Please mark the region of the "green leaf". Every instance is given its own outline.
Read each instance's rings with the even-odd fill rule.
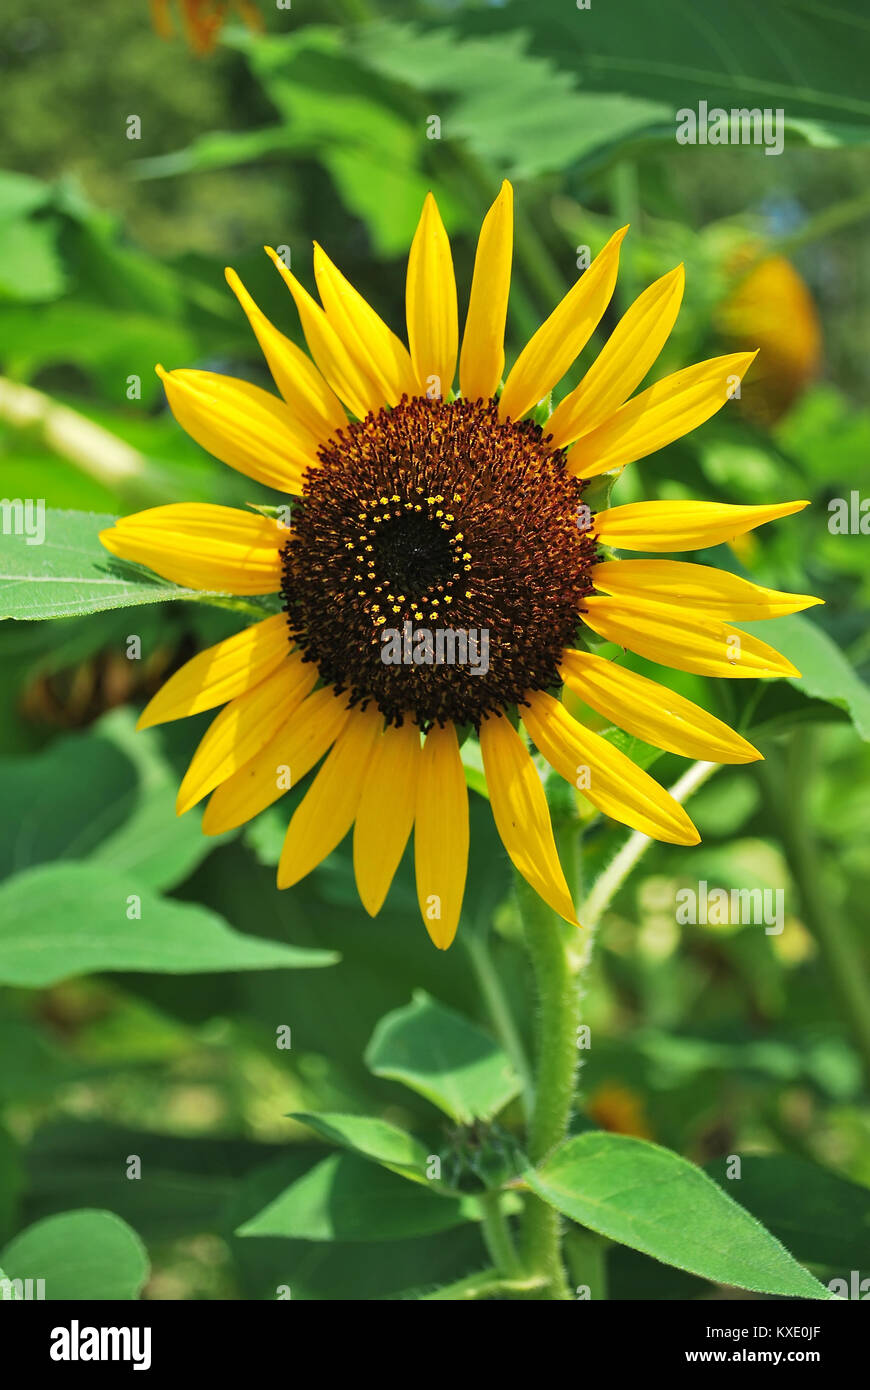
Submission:
[[[812,699],[825,701],[847,711],[856,729],[864,741],[870,741],[870,690],[853,669],[845,655],[820,626],[798,614],[757,623],[746,623],[741,626],[761,637],[795,664],[802,677],[791,680],[791,684]]]
[[[461,745],[460,753],[467,786],[489,801],[489,792],[484,769],[482,755],[479,742],[476,738],[466,738]]]
[[[65,290],[66,279],[57,248],[59,227],[55,219],[38,220],[0,221],[0,300],[9,299],[34,302],[54,299]],[[4,347],[7,352],[12,338],[3,336]],[[0,323],[5,316],[0,310]]]
[[[379,1118],[331,1113],[314,1114],[299,1112],[288,1116],[313,1130],[321,1136],[363,1157],[373,1160],[394,1173],[416,1182],[427,1183],[426,1169],[429,1156],[424,1145],[412,1135]]]
[[[387,21],[368,25],[353,39],[355,51],[369,68],[427,94],[435,110],[442,113],[442,138],[466,142],[475,155],[512,177],[525,178],[547,171],[560,171],[605,144],[623,140],[673,116],[671,106],[625,95],[592,94],[579,90],[576,79],[548,59],[528,53],[529,35],[524,23],[519,31],[462,38],[451,28],[425,27]],[[505,101],[505,90],[511,93],[510,102]]]
[[[44,206],[50,201],[51,191],[48,185],[30,175],[3,170],[0,174],[0,219],[7,221],[15,220],[26,216]]]
[[[0,1288],[0,1296],[5,1301],[24,1301],[24,1292],[10,1283],[10,1287],[8,1292],[4,1289]],[[12,1278],[0,1267],[0,1285],[4,1284]]]
[[[153,367],[161,359],[172,365],[193,359],[197,346],[188,330],[164,317],[143,315],[118,308],[63,299],[42,308],[37,317],[27,305],[0,306],[0,337],[8,374],[18,380],[31,378],[47,367],[59,364],[72,364],[93,378],[108,402],[124,403],[129,375],[138,375],[142,399],[146,404],[158,398],[161,388]],[[60,268],[52,266],[52,242],[46,231],[37,232],[44,224],[24,224],[21,233],[9,228],[6,238],[0,225],[0,252],[7,249],[24,281],[32,287],[28,298],[45,299],[57,295],[63,287]]]
[[[293,1301],[400,1298],[409,1288],[433,1288],[456,1279],[486,1262],[478,1221],[468,1221],[452,1229],[410,1239],[315,1243],[278,1236],[250,1239],[233,1235],[230,1240],[234,1264],[245,1298],[274,1300],[278,1286],[290,1285]],[[311,1169],[312,1155],[309,1146],[289,1145],[283,1158],[254,1169],[238,1186],[222,1220],[222,1227],[235,1233]]]
[[[439,1195],[348,1154],[335,1154],[314,1166],[259,1213],[238,1229],[239,1236],[277,1236],[314,1241],[355,1241],[399,1239],[426,1235],[460,1225],[468,1219],[473,1205]]]
[[[94,1121],[59,1120],[42,1125],[27,1148],[28,1193],[27,1208],[32,1220],[75,1208],[103,1205],[132,1226],[148,1244],[171,1241],[209,1231],[224,1231],[223,1213],[249,1169],[287,1151],[285,1146],[257,1141],[186,1134],[178,1136]],[[136,1155],[141,1161],[142,1181],[127,1177],[126,1155]]]
[[[590,1132],[566,1142],[539,1169],[526,1172],[526,1181],[540,1197],[569,1218],[613,1240],[712,1281],[726,1285],[794,1297],[828,1298],[832,1295],[795,1260],[772,1234],[688,1160],[655,1144],[621,1135]]]
[[[45,861],[91,859],[122,875],[134,874],[138,883],[147,888],[167,889],[182,881],[215,847],[215,842],[201,833],[201,815],[194,812],[179,819],[174,812],[178,773],[161,751],[160,737],[136,732],[131,710],[119,709],[104,717],[91,731],[59,740],[35,755],[2,759],[0,767],[5,793],[0,802],[0,879]]]
[[[366,1062],[375,1075],[396,1080],[420,1093],[459,1123],[471,1123],[475,1118],[490,1119],[518,1094],[522,1086],[506,1054],[481,1028],[418,991],[410,1004],[381,1018],[366,1051]]]
[[[46,1101],[62,1088],[85,1078],[87,1071],[79,1062],[73,1062],[68,1051],[64,1051],[40,1029],[33,1024],[0,1017],[0,1103],[30,1102],[35,1099]]]
[[[46,1300],[131,1300],[137,1298],[148,1275],[148,1262],[146,1252],[138,1236],[129,1226],[112,1213],[98,1210],[82,1210],[46,1218],[33,1225],[14,1238],[0,1254],[0,1262],[9,1279],[44,1279]]]
[[[586,96],[620,96],[629,104],[646,103],[665,113],[664,122],[652,120],[646,134],[674,143],[675,111],[705,101],[709,107],[783,108],[787,132],[786,150],[796,141],[822,144],[866,142],[870,111],[860,54],[864,17],[845,5],[830,11],[811,6],[796,8],[786,0],[770,0],[762,8],[751,0],[733,0],[713,24],[688,22],[682,0],[661,0],[653,7],[638,0],[616,6],[593,5],[587,13],[559,0],[537,0],[530,48],[572,74]],[[464,7],[457,23],[476,40],[481,29],[494,42],[528,23],[527,0],[508,0],[500,6]],[[599,149],[610,142],[606,125],[595,143]]]
[[[28,1182],[19,1145],[1,1124],[0,1126],[0,1239],[5,1239],[17,1223],[14,1219],[17,1211],[20,1196]]]
[[[98,540],[98,532],[114,524],[114,516],[45,508],[45,538],[41,544],[29,545],[27,536],[5,532],[0,537],[0,618],[27,619],[59,618],[93,613],[98,611],[180,599],[203,600],[231,596],[220,591],[199,591],[177,586],[108,553]]]
[[[164,899],[144,890],[135,880],[122,878],[106,865],[65,863],[39,866],[16,875],[0,886],[0,983],[37,988],[90,972],[123,970],[181,974],[202,972],[299,968],[330,965],[338,958],[333,952],[299,948],[234,932],[217,914],[196,904]],[[138,896],[141,918],[127,919],[128,903]]]
[[[104,717],[96,727],[100,736],[127,755],[134,771],[132,782],[127,784],[115,810],[123,816],[116,828],[109,831],[91,853],[92,862],[110,867],[120,875],[135,874],[136,881],[149,888],[168,889],[183,881],[194,867],[213,850],[218,839],[206,836],[201,831],[201,815],[189,814],[179,818],[175,813],[178,776],[174,767],[162,754],[159,740],[136,732],[134,716],[129,709],[119,709]],[[86,752],[91,741],[78,739]]]

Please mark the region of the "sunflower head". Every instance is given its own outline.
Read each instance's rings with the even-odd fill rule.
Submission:
[[[495,401],[452,401],[404,396],[394,408],[385,407],[342,429],[321,449],[283,554],[283,592],[291,635],[327,682],[349,692],[352,705],[373,699],[387,722],[399,724],[409,713],[424,731],[434,723],[480,726],[482,719],[518,705],[528,689],[556,686],[562,651],[573,635],[584,595],[591,593],[590,569],[596,555],[594,541],[579,523],[583,484],[567,470],[564,450],[553,450],[536,424],[500,419]],[[486,664],[453,661],[432,659],[416,633],[429,634],[437,657],[437,634],[460,636],[486,644]],[[412,651],[407,662],[407,643],[395,640],[411,631]]]
[[[770,590],[702,565],[658,558],[661,552],[694,550],[732,539],[805,503],[737,506],[702,501],[646,502],[592,510],[586,483],[641,458],[702,424],[727,401],[755,354],[740,352],[691,366],[636,393],[674,324],[683,291],[682,266],[653,283],[625,313],[583,378],[541,425],[541,408],[594,333],[613,293],[625,227],[617,231],[505,372],[504,338],[512,253],[512,189],[505,183],[482,225],[461,346],[451,250],[434,198],[428,195],[409,256],[406,290],[407,343],[363,299],[318,245],[314,252],[315,300],[272,250],[268,251],[297,307],[308,355],[273,325],[231,270],[226,274],[262,349],[280,396],[233,378],[192,370],[161,371],[171,408],[185,430],[217,458],[293,500],[281,518],[206,504],[160,506],[121,520],[101,537],[108,550],[191,588],[276,597],[275,614],[200,654],[174,675],[145,708],[141,727],[223,706],[204,736],[179,789],[179,814],[209,796],[202,827],[211,835],[238,827],[315,772],[289,823],[278,869],[278,887],[291,886],[319,864],[352,829],[355,874],[362,902],[371,915],[380,910],[411,835],[420,912],[435,945],[449,947],[460,917],[469,852],[468,796],[461,743],[477,738],[495,825],[517,870],[558,914],[576,923],[574,904],[557,854],[542,777],[547,763],[598,811],[663,841],[689,846],[699,838],[684,808],[608,739],[572,716],[559,696],[562,684],[605,720],[660,748],[692,758],[738,763],[761,756],[747,741],[698,706],[590,648],[601,638],[662,665],[724,678],[794,675],[796,669],[767,645],[730,624],[796,611],[817,600]]]

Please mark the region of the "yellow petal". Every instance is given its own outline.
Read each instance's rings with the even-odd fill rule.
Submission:
[[[353,359],[324,311],[303,287],[272,248],[266,247],[267,252],[290,290],[296,304],[308,348],[321,373],[337,396],[357,418],[362,419],[371,411],[377,411],[385,404],[382,394],[367,374],[362,371]]]
[[[456,286],[450,245],[433,195],[428,192],[409,255],[406,289],[406,312],[410,350],[420,394],[446,399],[452,387],[458,347],[458,315]]]
[[[625,731],[657,747],[693,759],[723,763],[744,763],[760,759],[762,755],[742,737],[706,711],[660,684],[599,656],[569,649],[562,655],[561,674],[566,684],[584,702]]]
[[[656,602],[669,603],[698,612],[709,613],[727,620],[757,621],[798,612],[824,601],[811,596],[787,593],[764,587],[727,572],[688,562],[638,559],[634,560],[603,561],[593,566],[590,573],[596,588],[623,600],[646,599]]]
[[[791,663],[758,637],[737,630],[708,614],[680,610],[674,606],[639,600],[626,602],[603,595],[592,595],[584,600],[583,621],[602,637],[660,664],[699,674],[729,678],[794,677],[801,675]]]
[[[164,578],[190,588],[239,595],[267,594],[280,591],[282,581],[281,548],[288,534],[274,520],[232,508],[206,503],[181,503],[155,507],[117,520],[113,528],[100,532],[100,540],[107,550],[120,558],[145,565]]]
[[[756,353],[740,353],[715,358],[696,364],[664,378],[620,407],[606,420],[581,438],[568,453],[568,467],[571,472],[582,477],[591,477],[623,466],[646,456],[690,432],[711,417],[732,395],[735,387],[755,357]]]
[[[327,317],[347,350],[362,372],[374,382],[386,403],[396,405],[404,393],[412,397],[416,392],[416,378],[409,353],[401,341],[336,267],[316,241],[314,247],[314,268],[319,294]]]
[[[601,352],[580,383],[558,406],[547,423],[546,432],[552,434],[554,446],[564,447],[597,427],[624,403],[655,362],[674,325],[682,299],[685,280],[684,268],[681,264],[647,288],[623,315]]]
[[[530,692],[526,698],[530,704],[521,711],[523,721],[536,746],[553,768],[603,813],[656,839],[675,844],[696,844],[700,838],[687,813],[661,786],[606,740],[584,727],[572,717],[558,700],[541,692]]]
[[[453,941],[459,921],[468,865],[469,833],[468,793],[456,733],[452,723],[443,727],[433,726],[426,737],[420,760],[415,827],[415,869],[418,900],[426,929],[436,947],[445,951]]]
[[[180,787],[176,804],[177,814],[182,815],[219,784],[234,774],[266,744],[313,687],[317,677],[316,668],[310,663],[303,663],[299,654],[293,654],[278,668],[252,689],[230,701],[211,723],[196,751]]]
[[[302,479],[306,469],[316,462],[315,447],[310,435],[297,427],[288,406],[260,388],[241,380],[210,372],[184,369],[168,373],[160,365],[156,369],[163,382],[169,405],[177,421],[192,438],[215,457],[242,473],[280,491],[297,494],[302,492]]]
[[[375,917],[383,904],[410,835],[414,819],[421,747],[419,726],[406,716],[402,727],[388,726],[379,740],[367,772],[355,821],[353,847],[354,870],[360,898],[368,914]]]
[[[485,217],[478,242],[468,309],[460,358],[460,391],[467,400],[486,399],[494,395],[502,376],[504,365],[504,336],[510,285],[513,241],[513,191],[510,182],[504,181],[498,196]]]
[[[736,538],[764,523],[798,512],[810,504],[806,500],[766,505],[739,505],[690,500],[686,501],[657,501],[632,503],[602,511],[594,517],[593,530],[599,540],[612,548],[645,551],[681,551],[710,547]]]
[[[480,745],[494,819],[503,844],[514,865],[539,895],[561,916],[573,925],[577,925],[577,918],[556,848],[546,796],[535,766],[522,740],[506,717],[490,716],[480,726]]]
[[[508,376],[500,401],[499,417],[519,419],[539,401],[543,399],[568,370],[594,331],[610,300],[616,280],[620,245],[628,229],[627,225],[616,232],[522,351]]]
[[[245,823],[276,801],[301,780],[332,746],[351,714],[346,697],[336,695],[332,689],[324,687],[310,694],[258,753],[214,791],[204,813],[202,828],[205,834],[216,835]]]
[[[136,726],[140,730],[207,710],[235,698],[259,683],[283,662],[290,650],[286,615],[282,612],[251,626],[201,652],[176,671],[146,705]]]
[[[301,349],[274,326],[256,304],[233,269],[227,268],[225,273],[228,284],[235,294],[251,325],[278,388],[290,408],[298,429],[306,431],[315,445],[324,441],[333,433],[347,424],[347,418],[340,402],[319,371]]]
[[[298,882],[322,861],[341,842],[353,823],[373,749],[383,723],[383,717],[375,705],[371,703],[366,711],[354,710],[290,821],[279,861],[277,880],[278,888],[287,888]]]

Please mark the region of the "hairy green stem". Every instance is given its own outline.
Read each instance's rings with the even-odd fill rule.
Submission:
[[[523,1273],[511,1230],[502,1205],[502,1196],[498,1191],[485,1193],[478,1199],[482,1215],[482,1233],[488,1252],[500,1274],[504,1276],[518,1277]]]
[[[618,889],[651,843],[648,836],[633,834],[591,889],[581,916],[586,932],[579,972],[571,957],[576,954],[576,930],[562,922],[523,879],[517,879],[517,893],[537,990],[538,1008],[538,1039],[535,1100],[528,1134],[528,1155],[538,1165],[566,1137],[572,1110],[578,1064],[577,1033],[580,1017],[581,975],[592,953],[595,927]],[[534,1194],[526,1193],[523,1227],[523,1257],[527,1270],[541,1274],[547,1281],[541,1297],[562,1300],[572,1297],[562,1258],[562,1224],[560,1215]],[[576,897],[580,860],[579,827],[573,823],[559,831],[561,858]],[[715,764],[698,761],[671,789],[671,795],[682,803],[717,770]],[[602,1260],[598,1247],[588,1244],[581,1247],[589,1259]],[[585,1233],[572,1231],[576,1259]],[[596,1266],[595,1284],[601,1296],[604,1271]]]
[[[528,1156],[535,1165],[545,1158],[566,1136],[572,1105],[577,1062],[576,1029],[578,1013],[578,992],[566,949],[577,929],[564,924],[523,879],[517,879],[517,893],[537,991],[538,1014],[535,1100],[528,1135]],[[561,1216],[533,1193],[525,1196],[523,1227],[523,1255],[526,1268],[547,1280],[542,1297],[560,1300],[571,1298],[561,1255]]]

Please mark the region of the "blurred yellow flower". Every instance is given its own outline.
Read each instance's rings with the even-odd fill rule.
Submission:
[[[796,269],[781,255],[770,255],[752,264],[757,252],[756,247],[746,247],[740,254],[738,266],[751,266],[716,312],[716,327],[735,349],[751,345],[759,349],[759,358],[750,380],[743,388],[743,404],[748,414],[766,425],[772,424],[785,414],[819,370],[822,352],[821,328],[816,308],[808,288]]]
[[[213,49],[230,8],[234,9],[249,27],[262,30],[262,18],[255,5],[248,0],[178,0],[185,36],[190,46],[197,54],[204,55]],[[150,0],[153,26],[161,37],[170,38],[174,36],[175,28],[172,20],[170,0]]]
[[[606,1083],[595,1090],[589,1098],[586,1108],[588,1114],[602,1128],[611,1132],[650,1140],[654,1137],[646,1118],[642,1098],[627,1087],[614,1083]]]

